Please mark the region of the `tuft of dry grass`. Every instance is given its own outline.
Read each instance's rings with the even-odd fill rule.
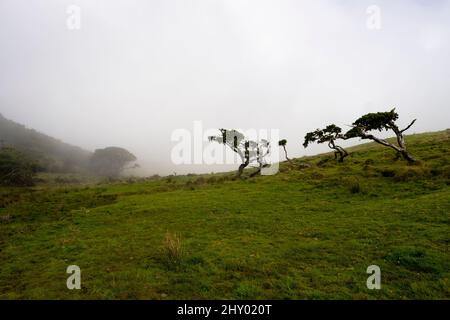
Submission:
[[[163,255],[166,262],[169,266],[176,266],[180,264],[183,258],[184,254],[184,248],[182,239],[179,234],[173,233],[167,231],[163,243]]]

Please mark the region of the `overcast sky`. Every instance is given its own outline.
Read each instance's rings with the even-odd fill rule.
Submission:
[[[217,0],[70,0],[0,0],[0,112],[8,118],[75,145],[91,150],[113,145],[124,147],[133,152],[151,173],[192,172],[210,172],[218,168],[198,165],[180,168],[171,163],[171,151],[176,143],[171,141],[173,131],[180,128],[193,130],[193,121],[200,120],[205,128],[279,129],[282,137],[288,139],[288,151],[295,156],[327,151],[327,146],[314,146],[307,150],[300,146],[306,132],[330,123],[345,126],[364,113],[388,110],[397,106],[401,124],[405,125],[415,118],[419,119],[409,133],[440,130],[450,127],[450,1],[438,0],[383,1]],[[81,28],[73,30],[67,27],[67,7],[76,4],[81,10]],[[369,5],[377,5],[381,14],[380,29],[369,28],[373,11],[367,12]]]

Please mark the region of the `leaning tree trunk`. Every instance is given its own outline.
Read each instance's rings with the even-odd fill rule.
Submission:
[[[261,156],[259,147],[257,147],[257,151],[256,158],[259,165],[259,166],[256,171],[251,174],[250,177],[253,177],[257,175],[261,172],[263,164],[262,163],[262,158]]]
[[[252,177],[253,177],[259,174],[260,172],[261,174],[261,167],[258,167],[260,168],[256,168],[258,169],[249,176]]]
[[[400,153],[406,161],[407,160],[409,163],[413,163],[416,162],[416,159],[411,156],[411,154],[410,154],[405,150],[407,149],[403,150]]]
[[[339,156],[338,162],[343,162],[345,157],[349,156],[348,155],[348,152],[343,148],[339,146],[335,145],[334,140],[331,140],[328,144],[329,148],[330,148],[336,151],[335,152],[334,154],[336,160]]]
[[[405,138],[404,140],[403,132],[410,128],[414,123],[417,120],[414,120],[408,127],[402,130],[399,129],[395,124],[391,123],[392,130],[393,130],[396,135],[399,148],[398,152],[402,155],[404,159],[411,163],[415,162],[416,161],[407,150],[406,145]]]
[[[285,154],[285,156],[288,162],[292,165],[293,165],[293,163],[290,159],[287,154],[287,151],[285,145],[282,146]]]
[[[237,176],[240,177],[241,177],[242,174],[245,168],[248,166],[248,162],[245,162],[241,164],[238,169],[238,173]]]
[[[243,163],[239,166],[238,171],[237,177],[241,177],[242,174],[245,168],[249,165],[250,161],[250,156],[249,151],[247,146],[246,145],[245,156],[244,158],[243,156]]]
[[[395,145],[390,143],[386,140],[378,138],[372,135],[364,135],[363,138],[370,139],[382,145],[392,148],[406,160],[410,163],[413,163],[417,161],[415,160],[407,150],[406,147],[402,133],[405,130],[401,131],[397,129],[396,127],[396,131],[394,128],[393,130],[397,137],[398,146]]]
[[[339,146],[336,146],[336,147],[339,151],[340,159],[339,157],[339,162],[343,162],[346,156],[347,157],[349,155],[347,151],[343,148]]]

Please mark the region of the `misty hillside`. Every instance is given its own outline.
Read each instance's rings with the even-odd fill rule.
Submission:
[[[174,176],[152,179],[131,179],[101,184],[23,188],[0,188],[0,299],[311,299],[449,299],[450,260],[448,252],[450,212],[450,130],[406,136],[411,153],[420,160],[413,165],[395,158],[395,152],[372,142],[351,148],[349,157],[342,163],[335,161],[331,153],[293,160],[295,164],[308,163],[310,167],[294,168],[284,161],[277,175],[250,177],[247,171],[244,179],[235,179],[236,172],[216,174]],[[82,290],[67,290],[65,268],[70,264],[78,265],[82,271]],[[383,290],[370,290],[366,287],[367,269],[371,265],[378,265],[382,271]]]
[[[92,153],[81,148],[68,144],[20,124],[6,118],[0,113],[0,144],[3,146],[11,146],[21,151],[37,161],[44,171],[57,172],[73,172],[83,170],[86,166],[88,160]]]

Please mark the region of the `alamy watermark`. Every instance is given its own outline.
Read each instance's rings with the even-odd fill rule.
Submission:
[[[238,129],[234,130],[216,129],[204,129],[203,125],[201,121],[194,121],[192,130],[181,128],[173,131],[171,137],[171,141],[176,143],[173,147],[171,153],[171,162],[177,165],[188,164],[204,164],[208,165],[221,164],[239,165],[248,161],[247,165],[256,165],[261,166],[261,175],[272,175],[278,172],[278,164],[280,160],[278,143],[280,134],[278,129]]]
[[[81,7],[80,7],[76,5],[69,5],[66,9],[66,14],[68,15],[66,19],[66,26],[68,30],[80,30],[81,28]]]
[[[374,31],[379,30],[381,29],[382,25],[382,20],[381,9],[379,6],[375,5],[370,5],[366,10],[367,17],[366,24],[367,29]]]
[[[75,265],[71,265],[67,267],[66,272],[67,273],[71,275],[67,278],[66,285],[69,290],[77,289],[81,289],[81,270],[79,266]]]
[[[372,290],[376,289],[377,290],[381,289],[381,270],[379,266],[375,265],[371,265],[366,269],[367,274],[371,275],[367,278],[366,285],[368,289]]]

